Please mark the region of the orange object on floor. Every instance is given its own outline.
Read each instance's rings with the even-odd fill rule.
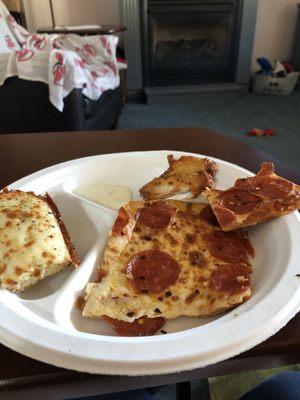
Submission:
[[[264,131],[263,130],[258,128],[255,128],[251,130],[246,133],[251,136],[255,136],[257,137],[262,136],[264,135]]]
[[[258,137],[261,136],[271,136],[275,134],[275,130],[274,128],[270,128],[264,129],[255,128],[247,132],[247,135]]]
[[[273,128],[267,128],[269,129],[265,129],[263,132],[264,135],[267,136],[271,136],[275,134],[275,129]]]

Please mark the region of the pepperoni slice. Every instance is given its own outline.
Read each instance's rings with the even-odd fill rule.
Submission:
[[[126,210],[122,207],[121,207],[118,213],[118,215],[116,219],[112,228],[112,234],[116,236],[120,235],[122,233],[129,221],[129,216]]]
[[[275,218],[274,212],[276,209],[276,204],[274,205],[271,203],[267,204],[265,204],[262,208],[255,211],[249,214],[245,222],[248,224],[256,224],[260,222],[264,222]],[[282,211],[282,210],[283,209],[279,210]]]
[[[218,201],[230,210],[237,214],[244,214],[253,211],[258,204],[263,200],[257,195],[250,192],[250,191],[238,188],[234,188],[225,191],[219,195]]]
[[[139,222],[146,226],[150,228],[164,228],[168,226],[170,222],[176,211],[176,209],[171,207],[167,204],[163,202],[158,202],[156,203],[150,204],[140,210],[137,218]]]
[[[248,266],[238,263],[233,264],[229,264],[219,265],[216,271],[214,271],[210,279],[210,287],[215,290],[221,292],[226,293],[231,295],[241,293],[248,289],[250,284],[250,276],[251,270]]]
[[[163,317],[151,318],[143,317],[132,322],[128,322],[115,319],[107,316],[103,316],[104,320],[109,323],[109,324],[116,333],[121,336],[149,336],[153,335],[160,329],[161,329],[165,322],[165,320]]]
[[[224,207],[219,206],[215,206],[214,209],[214,211],[217,217],[220,224],[223,228],[232,224],[236,221],[236,216],[234,212]]]
[[[254,193],[258,194],[267,198],[271,200],[282,199],[290,195],[293,190],[293,183],[282,178],[274,178],[270,176],[257,176],[257,177],[244,180],[238,180],[235,185],[237,187],[242,187],[247,189]]]
[[[229,263],[233,263],[248,262],[247,257],[247,252],[245,248],[244,242],[244,238],[235,234],[226,233],[222,232],[213,232],[203,236],[205,242],[208,250],[210,254],[219,259]]]
[[[208,204],[207,206],[202,209],[199,215],[200,215],[200,218],[207,223],[213,226],[219,226],[219,225],[218,221],[211,208]]]
[[[143,293],[159,293],[165,290],[171,285],[176,283],[179,277],[180,268],[177,262],[167,253],[157,250],[147,250],[139,253],[132,257],[127,266],[127,273],[130,278],[129,281],[132,286],[137,290]]]

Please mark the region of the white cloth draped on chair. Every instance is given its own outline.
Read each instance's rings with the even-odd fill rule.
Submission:
[[[1,0],[0,1],[0,86],[4,83],[7,78],[14,76],[24,79],[43,82],[49,85],[49,97],[51,102],[58,110],[62,111],[64,107],[64,98],[75,88],[82,88],[84,95],[92,100],[98,100],[102,93],[110,89],[114,89],[119,86],[120,82],[116,53],[118,38],[112,35],[102,35],[82,37],[74,34],[62,35],[43,35],[31,34],[22,27],[18,25]]]

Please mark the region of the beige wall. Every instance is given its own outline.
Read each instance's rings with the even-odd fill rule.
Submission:
[[[54,8],[56,12],[56,21],[58,25],[63,25],[96,24],[119,24],[120,22],[119,0],[54,0]]]
[[[116,24],[120,23],[120,0],[53,0],[53,4],[56,23],[58,25],[71,25],[94,24]],[[48,0],[24,0],[28,29],[32,32],[36,31],[37,28],[43,26],[51,26],[51,16]]]
[[[285,60],[290,58],[297,15],[297,5],[300,0],[257,0],[259,1],[257,22],[254,43],[252,62],[252,67],[257,69],[256,58],[260,56],[265,56],[271,59],[276,59]]]
[[[51,17],[48,0],[24,0],[23,2],[28,30],[31,32],[35,32],[38,26],[47,26],[51,25]]]
[[[255,61],[257,57],[264,56],[274,59],[288,59],[290,55],[294,32],[297,13],[297,4],[300,0],[258,0],[259,3],[252,62],[253,69],[257,68]],[[90,24],[116,24],[120,23],[120,4],[121,0],[53,0],[56,21],[57,25]],[[38,26],[47,26],[51,25],[51,20],[48,0],[24,0],[28,23],[28,27],[30,31],[35,31]]]

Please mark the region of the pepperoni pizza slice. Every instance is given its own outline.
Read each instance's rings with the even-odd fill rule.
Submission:
[[[265,162],[256,176],[250,178],[238,179],[235,183],[234,187],[224,191],[212,190],[207,190],[203,193],[207,198],[213,211],[216,216],[223,231],[232,231],[244,227],[267,221],[291,212],[300,208],[300,186],[297,185],[279,176],[274,173],[274,164]]]
[[[143,186],[140,190],[141,196],[146,200],[150,200],[163,199],[177,194],[190,192],[194,198],[200,195],[207,187],[210,188],[212,186],[217,169],[215,162],[206,158],[199,158],[191,156],[183,156],[176,160],[174,159],[173,155],[169,155],[168,157],[169,168],[160,176]]]
[[[99,271],[99,281],[87,284],[83,316],[105,319],[119,335],[128,336],[152,335],[163,326],[165,319],[171,319],[181,316],[210,316],[238,305],[251,297],[250,280],[251,266],[249,260],[249,254],[253,256],[253,249],[246,235],[241,232],[223,233],[209,206],[201,203],[191,203],[172,200],[148,202],[134,201],[120,209],[116,220],[111,230],[103,261]]]

